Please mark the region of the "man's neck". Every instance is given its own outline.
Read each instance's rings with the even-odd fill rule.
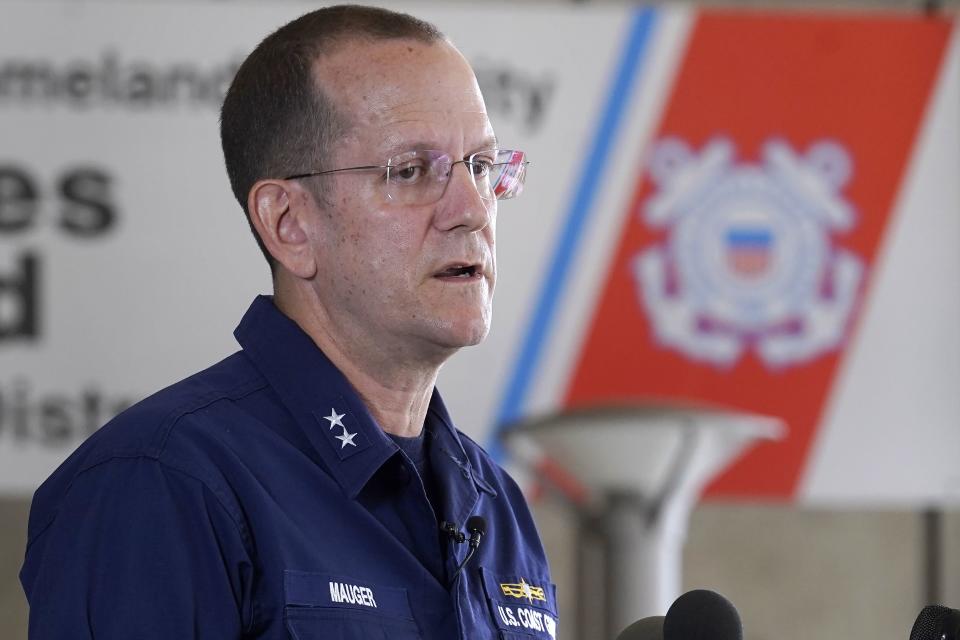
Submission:
[[[388,433],[408,437],[420,435],[442,360],[432,361],[416,358],[400,349],[340,334],[332,330],[334,325],[314,306],[305,304],[298,296],[275,295],[275,305],[305,332],[349,381],[381,428]]]

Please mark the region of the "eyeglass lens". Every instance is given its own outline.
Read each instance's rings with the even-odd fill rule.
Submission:
[[[523,151],[507,150],[495,150],[476,152],[463,161],[453,161],[449,155],[441,151],[431,150],[419,150],[399,154],[389,159],[386,176],[387,197],[391,200],[403,204],[430,204],[437,201],[443,196],[455,165],[463,164],[473,177],[478,193],[482,199],[489,201],[508,199],[520,194],[523,187],[527,162]]]

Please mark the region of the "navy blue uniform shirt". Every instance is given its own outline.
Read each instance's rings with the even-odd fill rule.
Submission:
[[[294,638],[300,640],[423,640],[552,639],[557,629],[555,590],[535,527],[518,487],[475,443],[455,429],[436,391],[426,416],[437,511],[431,505],[415,465],[377,425],[349,383],[297,325],[279,312],[267,296],[255,300],[235,333],[243,351],[147,399],[118,416],[81,446],[36,492],[30,515],[27,552],[21,578],[30,606],[30,637],[34,640],[94,638],[155,639]],[[469,548],[438,534],[440,520],[462,527],[471,514],[483,516],[488,527],[478,551],[455,581],[450,580]]]

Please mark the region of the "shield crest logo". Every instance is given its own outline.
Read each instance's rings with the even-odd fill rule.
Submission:
[[[733,274],[748,280],[760,277],[768,270],[771,264],[771,246],[773,242],[773,235],[771,229],[761,226],[745,227],[730,227],[725,234],[726,263]]]

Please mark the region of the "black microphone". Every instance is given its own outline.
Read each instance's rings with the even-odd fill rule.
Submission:
[[[479,546],[481,538],[486,532],[486,523],[483,517],[475,515],[467,519],[466,526],[467,531],[469,534],[469,546],[475,551]]]
[[[732,603],[720,594],[710,590],[698,589],[683,594],[672,604],[665,617],[663,628],[663,640],[742,640],[742,624],[737,610]]]
[[[960,611],[939,605],[930,605],[923,608],[916,620],[911,631],[910,640],[960,640]]]
[[[625,629],[617,636],[617,640],[742,640],[742,624],[737,610],[729,600],[714,591],[700,589],[687,592],[681,596],[671,605],[665,617],[655,616],[641,619]]]
[[[484,518],[480,516],[472,516],[467,520],[466,527],[469,537],[469,551],[464,559],[457,568],[450,582],[455,580],[466,565],[477,551],[479,547],[481,539],[486,534],[486,523]]]

